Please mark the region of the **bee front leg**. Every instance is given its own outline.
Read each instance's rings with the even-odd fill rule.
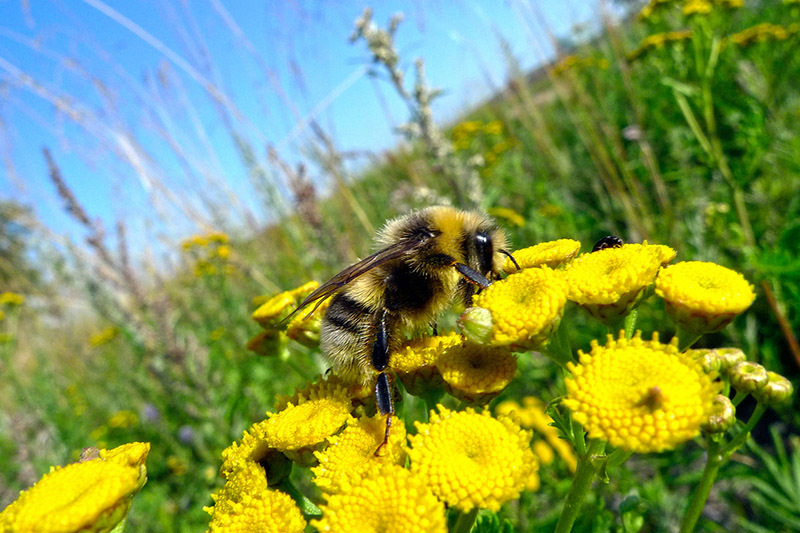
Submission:
[[[391,387],[386,370],[389,363],[389,328],[387,322],[387,313],[384,309],[380,314],[376,329],[376,336],[373,344],[372,357],[372,363],[374,368],[379,371],[375,387],[376,402],[380,415],[387,415],[384,439],[380,446],[376,449],[375,454],[377,456],[381,450],[388,442],[394,408]]]
[[[484,289],[490,286],[491,282],[484,276],[465,264],[456,262],[452,265],[467,281]]]

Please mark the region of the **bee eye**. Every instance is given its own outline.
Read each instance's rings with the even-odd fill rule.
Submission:
[[[489,235],[484,232],[477,232],[474,236],[474,243],[475,253],[479,267],[479,272],[485,274],[492,270],[493,263],[493,257],[494,253],[492,240]]]

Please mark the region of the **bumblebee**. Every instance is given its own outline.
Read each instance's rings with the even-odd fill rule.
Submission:
[[[375,240],[379,250],[343,270],[310,294],[286,320],[313,302],[321,303],[326,297],[333,296],[322,319],[320,342],[323,353],[331,362],[335,372],[346,379],[374,386],[377,406],[381,414],[387,416],[385,443],[388,437],[393,411],[392,390],[388,374],[391,356],[401,342],[403,332],[415,334],[431,326],[436,331],[436,318],[457,298],[469,306],[474,292],[487,287],[499,277],[504,255],[513,258],[506,249],[507,241],[504,233],[491,218],[478,212],[464,211],[444,206],[433,206],[388,221]]]

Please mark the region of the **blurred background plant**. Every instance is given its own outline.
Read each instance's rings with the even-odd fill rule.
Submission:
[[[43,151],[52,184],[84,239],[65,238],[20,204],[5,199],[0,205],[0,508],[54,464],[75,460],[84,446],[110,447],[129,441],[151,441],[147,482],[127,520],[132,531],[195,531],[209,522],[202,509],[219,480],[220,453],[272,404],[276,393],[288,394],[327,367],[299,343],[283,339],[269,345],[276,357],[259,357],[244,347],[256,332],[249,314],[269,296],[312,279],[323,280],[369,250],[370,238],[385,220],[414,208],[441,203],[486,209],[500,221],[517,247],[564,237],[591,243],[608,234],[673,246],[680,260],[709,260],[742,271],[759,294],[752,309],[724,331],[703,338],[710,346],[739,345],[753,359],[797,382],[800,354],[795,333],[800,326],[800,139],[796,127],[800,109],[799,4],[795,1],[654,0],[615,5],[615,17],[601,8],[600,28],[561,39],[547,33],[557,59],[530,45],[544,66],[525,72],[498,30],[494,36],[506,50],[508,85],[449,124],[435,121],[431,105],[441,93],[428,84],[422,59],[410,69],[392,41],[405,28],[397,17],[381,30],[368,12],[346,14],[357,21],[352,51],[363,56],[368,70],[406,106],[405,144],[366,159],[338,148],[337,137],[311,117],[302,161],[265,142],[258,129],[214,83],[215,66],[199,35],[191,37],[195,60],[182,69],[202,80],[219,120],[259,197],[241,198],[226,186],[225,165],[199,165],[173,124],[198,113],[174,72],[161,65],[152,91],[164,99],[137,119],[152,122],[191,184],[180,190],[165,183],[169,165],[153,159],[133,126],[115,112],[113,96],[97,109],[80,94],[53,95],[44,85],[3,63],[5,83],[35,91],[54,105],[60,117],[80,123],[87,135],[100,135],[119,164],[133,166],[153,191],[153,212],[179,210],[195,229],[196,236],[131,247],[127,218],[119,218],[112,234],[75,198],[56,151]],[[726,465],[705,512],[725,529],[777,530],[797,523],[791,480],[796,480],[798,416],[795,399],[752,449],[754,459],[741,458]],[[639,523],[667,531],[685,505],[702,449],[698,446],[634,460],[591,502],[608,528]],[[521,373],[499,401],[531,395],[553,397],[563,379],[553,368],[532,359],[520,361]],[[547,509],[557,510],[569,485],[567,477],[543,479],[541,491],[524,495],[515,512],[545,513],[535,523],[547,524]],[[652,306],[638,317],[642,329],[672,334],[662,309]],[[517,22],[531,35],[541,32],[534,7],[513,1]],[[241,49],[259,54],[219,3],[212,4]],[[604,330],[587,319],[576,319],[577,346],[585,347]],[[204,143],[218,163],[230,154]],[[738,497],[753,487],[757,496],[742,505]],[[119,130],[106,129],[109,116],[123,122]],[[84,73],[102,91],[110,91],[93,73]],[[409,68],[415,75],[412,87],[404,77]]]

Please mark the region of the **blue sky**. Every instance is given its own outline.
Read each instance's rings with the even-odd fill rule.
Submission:
[[[48,176],[41,147],[49,147],[67,182],[87,211],[111,232],[117,220],[125,220],[134,248],[158,237],[171,240],[200,230],[211,217],[202,195],[217,206],[223,194],[231,208],[221,216],[241,225],[246,211],[260,224],[272,215],[262,204],[230,135],[231,128],[249,142],[258,161],[268,168],[266,146],[273,146],[290,165],[307,160],[308,118],[313,116],[336,141],[339,150],[378,153],[400,142],[394,128],[408,119],[407,111],[386,80],[366,75],[369,56],[363,43],[348,43],[354,20],[368,3],[350,0],[305,2],[275,1],[250,2],[221,0],[179,1],[41,0],[36,2],[0,0],[0,197],[15,199],[32,207],[40,220],[55,233],[78,239],[85,233],[68,218]],[[374,20],[382,27],[396,11],[406,16],[396,36],[409,88],[413,82],[412,63],[418,56],[425,60],[429,83],[446,91],[433,108],[440,123],[451,120],[505,83],[507,68],[498,37],[505,39],[523,68],[531,68],[549,53],[543,23],[556,35],[566,35],[574,24],[596,19],[594,0],[483,2],[476,0],[416,2],[374,2]],[[204,87],[210,83],[222,96],[215,102]],[[322,180],[310,163],[310,177]],[[280,173],[271,178],[281,188]]]

